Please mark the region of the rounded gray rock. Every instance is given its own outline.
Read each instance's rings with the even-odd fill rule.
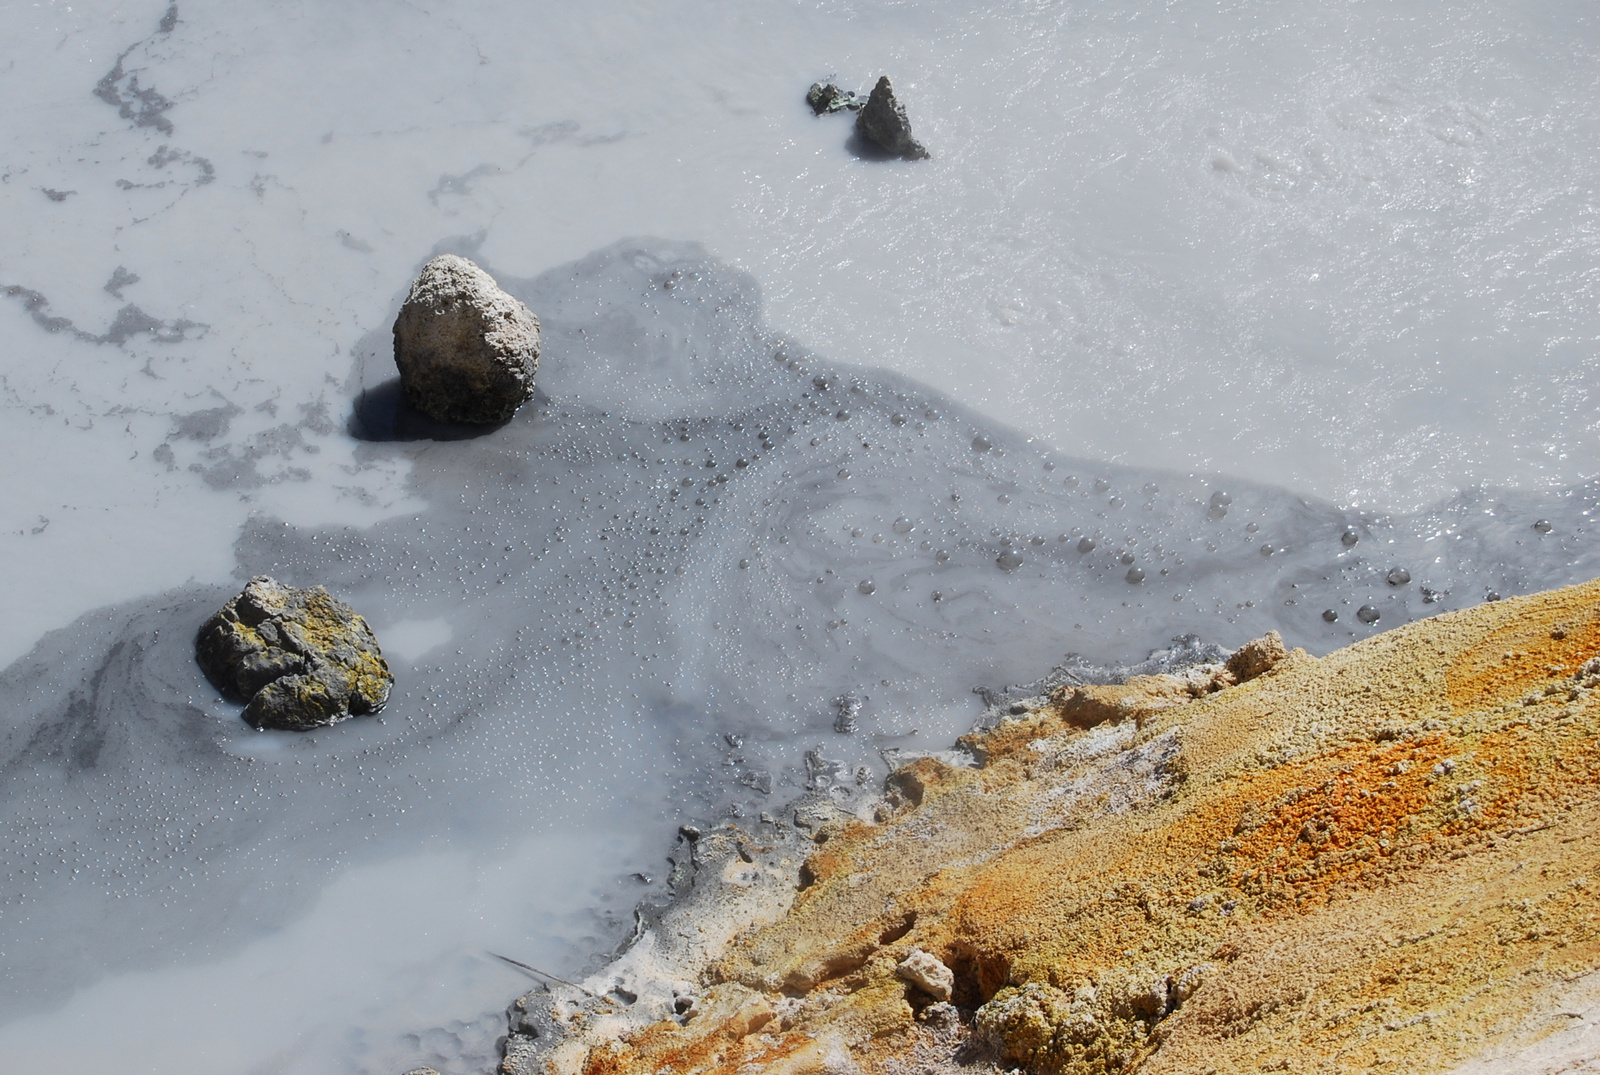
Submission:
[[[436,420],[487,425],[508,419],[533,393],[540,351],[540,321],[523,304],[500,288],[490,275],[467,258],[446,254],[430,260],[413,284],[393,328],[395,359],[405,397],[413,407]]]
[[[885,75],[880,78],[871,93],[866,105],[857,115],[856,130],[863,137],[889,153],[910,160],[928,158],[929,154],[925,147],[913,137],[905,109],[895,96],[889,78]]]

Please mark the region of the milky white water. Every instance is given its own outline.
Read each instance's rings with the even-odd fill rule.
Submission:
[[[0,444],[7,462],[0,508],[0,751],[0,1055],[20,1070],[396,1072],[417,1061],[458,1073],[489,1066],[504,1002],[527,982],[489,950],[571,974],[625,937],[636,900],[661,895],[660,858],[679,821],[770,809],[805,781],[805,750],[883,771],[882,748],[945,745],[975,714],[970,686],[1032,679],[1070,649],[1117,661],[1191,631],[1229,646],[1272,626],[1318,653],[1409,618],[1600,573],[1588,520],[1600,499],[1593,349],[1600,334],[1600,26],[1584,3],[1424,4],[180,4],[8,4],[0,18]],[[385,716],[299,737],[251,733],[191,664],[193,628],[248,575],[325,583],[370,617],[399,677]],[[541,396],[505,428],[452,440],[396,410],[387,332],[413,273],[442,249],[472,255],[545,319]],[[890,73],[933,160],[911,164],[858,157],[844,117],[812,118],[801,97],[817,76],[862,88]],[[839,696],[861,703],[856,734],[832,731]]]

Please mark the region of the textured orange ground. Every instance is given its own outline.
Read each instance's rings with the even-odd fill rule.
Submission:
[[[825,830],[801,877],[806,886],[786,918],[742,938],[710,969],[699,1013],[590,1050],[586,1073],[940,1071],[995,1065],[1065,1075],[1111,1072],[1446,1071],[1488,1050],[1533,1041],[1564,1026],[1562,1000],[1600,964],[1600,691],[1583,664],[1600,653],[1600,582],[1445,615],[1389,632],[1318,660],[1297,652],[1262,677],[1188,701],[1170,682],[1138,682],[1093,701],[1112,720],[1089,729],[1065,699],[968,741],[985,764],[964,769],[925,759],[895,775],[877,817]],[[934,999],[895,975],[895,965],[915,947],[936,955],[955,972],[960,1027],[935,1033],[924,1017]]]

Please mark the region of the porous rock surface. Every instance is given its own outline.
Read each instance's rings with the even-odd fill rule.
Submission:
[[[561,1048],[508,1055],[504,1071],[618,1075],[994,1073],[1020,1069],[1045,1075],[1398,1071],[1468,1075],[1548,1075],[1600,1069],[1600,581],[1421,620],[1318,659],[1259,639],[1235,662],[1129,679],[1087,707],[1070,685],[1020,707],[964,741],[965,752],[919,759],[893,772],[878,803],[814,829],[782,826],[727,861],[730,878],[753,857],[771,893],[743,930],[722,918],[702,964],[671,967],[695,1004],[664,1016],[616,1000],[572,1005],[547,1033]],[[951,1002],[939,1004],[900,970],[920,951],[952,971]],[[788,894],[773,878],[808,844]],[[679,936],[695,936],[693,916],[674,924]]]
[[[866,104],[857,115],[856,128],[859,134],[888,153],[910,160],[928,158],[929,154],[925,147],[913,137],[910,124],[903,104],[896,97],[887,75],[881,77],[872,91]]]
[[[267,576],[258,576],[203,624],[196,638],[196,659],[211,683],[228,696],[245,701],[244,718],[258,728],[307,730],[383,709],[394,680],[367,621],[320,586],[307,589],[286,586]]]
[[[1271,631],[1265,636],[1247,643],[1234,653],[1225,664],[1225,670],[1233,676],[1235,682],[1243,682],[1256,677],[1270,670],[1287,657],[1288,652],[1278,631]]]
[[[506,420],[532,395],[540,353],[540,323],[524,305],[501,289],[491,276],[467,258],[446,254],[430,260],[414,282],[393,328],[395,359],[405,397],[414,408],[439,421],[488,425]]]
[[[936,957],[919,949],[914,949],[896,967],[897,975],[914,984],[939,1001],[950,1000],[954,985],[954,975],[950,968]]]

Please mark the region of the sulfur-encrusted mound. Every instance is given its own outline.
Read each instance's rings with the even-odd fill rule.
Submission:
[[[539,320],[523,304],[500,288],[491,276],[472,261],[456,255],[442,255],[430,260],[416,279],[393,327],[395,358],[405,396],[411,405],[436,420],[487,425],[508,419],[533,393],[541,343]]]
[[[383,709],[394,681],[367,621],[320,586],[307,589],[286,586],[267,576],[258,576],[203,624],[196,638],[196,659],[210,681],[225,694],[245,701],[244,719],[258,728],[307,730]]]
[[[1228,660],[1101,686],[1063,685],[962,738],[962,751],[917,759],[891,773],[881,799],[817,826],[764,818],[724,876],[750,862],[794,871],[794,893],[742,930],[721,921],[712,959],[670,968],[702,1001],[693,1011],[636,1013],[631,1028],[613,1003],[573,992],[560,1010],[569,1039],[544,1053],[507,1051],[503,1075],[896,1075],[996,1075],[1019,1067],[1037,1075],[1244,1075],[1262,1071],[1528,1075],[1597,1070],[1600,1039],[1600,581],[1421,620],[1317,659],[1271,635],[1246,644]],[[677,933],[698,935],[688,916]]]

